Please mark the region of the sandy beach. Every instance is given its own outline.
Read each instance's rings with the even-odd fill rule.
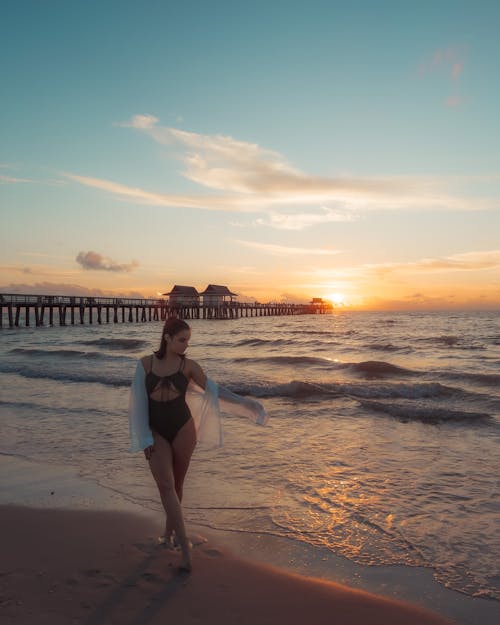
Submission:
[[[439,587],[428,572],[408,567],[357,567],[341,557],[328,560],[293,546],[293,541],[277,541],[265,536],[240,537],[195,526],[188,527],[193,543],[193,572],[189,575],[178,573],[179,553],[159,546],[156,540],[161,529],[161,516],[124,499],[121,495],[79,476],[76,470],[68,467],[35,463],[11,456],[0,455],[0,615],[2,622],[20,625],[68,624],[97,625],[151,625],[173,619],[184,624],[265,623],[326,623],[353,624],[400,623],[411,624],[464,623],[492,625],[498,616],[496,603],[474,599]]]
[[[194,546],[194,569],[190,576],[177,571],[178,554],[157,545],[155,537],[158,524],[144,517],[122,512],[30,508],[22,506],[1,506],[1,614],[3,623],[30,624],[151,624],[172,621],[185,624],[262,623],[315,623],[364,624],[403,623],[407,625],[443,624],[449,622],[422,609],[333,583],[298,576],[276,568],[243,561],[208,542]]]

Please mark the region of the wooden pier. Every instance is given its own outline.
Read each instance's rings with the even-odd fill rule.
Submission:
[[[28,326],[61,325],[90,324],[163,321],[170,316],[186,319],[226,320],[247,317],[258,317],[313,314],[324,314],[332,311],[332,305],[326,302],[321,304],[257,303],[222,302],[217,304],[171,304],[165,299],[134,299],[95,297],[43,295],[0,294],[0,328],[6,326],[11,327]]]

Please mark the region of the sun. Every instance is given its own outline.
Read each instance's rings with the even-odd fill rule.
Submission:
[[[330,301],[335,305],[340,306],[344,304],[345,302],[345,298],[344,294],[337,292],[325,296],[325,300],[326,299]]]

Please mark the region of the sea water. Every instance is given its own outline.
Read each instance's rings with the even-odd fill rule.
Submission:
[[[196,449],[188,477],[183,504],[188,522],[217,529],[283,536],[338,553],[358,563],[370,565],[399,564],[430,567],[441,584],[470,595],[500,599],[499,477],[500,473],[500,313],[360,313],[340,312],[329,315],[248,318],[224,321],[193,320],[189,356],[199,362],[210,377],[235,392],[256,397],[265,405],[271,419],[263,428],[236,417],[224,416],[224,444],[219,450]],[[9,329],[0,330],[0,452],[51,464],[67,464],[78,468],[80,474],[151,510],[160,510],[159,499],[142,453],[130,455],[126,412],[129,386],[138,358],[158,348],[161,322]]]

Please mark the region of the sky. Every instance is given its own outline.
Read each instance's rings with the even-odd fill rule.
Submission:
[[[499,1],[397,1],[275,0],[233,1],[20,0],[2,3],[0,27],[0,293],[90,294],[153,298],[179,284],[204,289],[209,283],[226,285],[244,301],[308,301],[313,297],[331,298],[340,309],[417,310],[500,309],[500,7]]]

